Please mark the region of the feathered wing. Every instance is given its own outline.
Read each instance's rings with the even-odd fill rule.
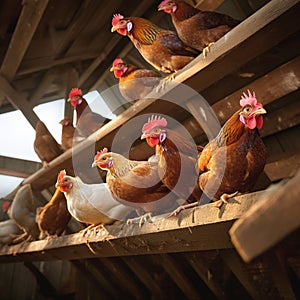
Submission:
[[[165,30],[160,32],[157,36],[157,38],[156,42],[158,42],[164,46],[169,49],[172,55],[186,56],[195,57],[199,54],[199,52],[187,46],[181,41],[176,33],[177,32]]]

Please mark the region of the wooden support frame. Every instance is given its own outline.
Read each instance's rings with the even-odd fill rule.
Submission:
[[[299,217],[300,213],[299,199],[300,189],[299,183],[300,177],[300,170],[293,178],[286,182],[282,182],[275,186],[272,186],[264,192],[264,198],[256,205],[249,210],[245,215],[235,222],[229,232],[234,245],[244,261],[249,262],[275,245],[281,240],[295,230],[300,227],[300,221]]]
[[[214,203],[181,212],[179,216],[166,219],[166,215],[153,217],[153,223],[145,223],[141,229],[138,224],[126,225],[128,224],[115,225],[111,225],[101,229],[96,234],[92,234],[88,237],[83,237],[81,233],[77,233],[48,240],[43,240],[11,246],[6,246],[0,249],[0,261],[23,261],[69,259],[75,259],[103,257],[125,256],[149,254],[157,254],[171,252],[183,252],[218,249],[224,249],[233,247],[231,243],[228,231],[234,221],[242,216],[252,205],[258,201],[263,192],[257,192],[236,197],[232,200],[230,204],[226,205],[219,210]]]

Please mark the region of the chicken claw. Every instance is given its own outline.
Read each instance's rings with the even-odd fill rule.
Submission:
[[[139,223],[139,228],[141,228],[143,224],[147,222],[148,221],[149,223],[153,223],[152,217],[152,213],[150,212],[148,213],[147,213],[141,216],[135,218],[129,219],[127,221],[127,225],[133,224],[135,223]]]
[[[224,193],[220,198],[220,200],[218,200],[215,206],[220,209],[224,203],[226,204],[230,203],[228,201],[228,199],[232,198],[238,194],[239,192],[237,191],[231,194],[228,194]]]
[[[94,233],[94,235],[97,230],[97,228],[102,228],[105,226],[102,224],[91,224],[91,225],[84,229],[80,231],[83,237],[84,237],[91,234],[92,233]]]
[[[206,58],[208,53],[210,52],[210,47],[215,43],[213,42],[211,43],[209,43],[207,47],[205,47],[202,51],[204,59],[205,58]]]
[[[195,202],[191,203],[184,205],[179,206],[179,207],[167,216],[167,218],[174,217],[172,216],[177,216],[181,211],[186,209],[195,207],[199,205],[199,203],[198,202]]]

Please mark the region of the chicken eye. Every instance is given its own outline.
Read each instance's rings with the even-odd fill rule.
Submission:
[[[160,133],[160,129],[158,128],[154,128],[153,132],[154,130],[154,133]]]
[[[250,106],[248,106],[244,108],[244,112],[246,113],[250,113],[252,109]]]
[[[104,161],[107,160],[107,157],[103,156],[105,157],[102,157],[103,162]]]

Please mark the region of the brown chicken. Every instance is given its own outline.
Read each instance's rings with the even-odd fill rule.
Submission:
[[[199,173],[197,169],[198,152],[201,151],[200,147],[196,146],[194,142],[177,133],[173,130],[166,128],[167,124],[167,120],[158,116],[152,116],[143,127],[142,132],[143,134],[141,138],[146,140],[149,146],[156,147],[156,152],[159,156],[158,172],[163,183],[171,190],[184,200],[191,202],[199,201],[202,193],[198,185],[198,179]]]
[[[137,17],[124,18],[122,15],[118,14],[113,16],[112,23],[112,27],[111,32],[116,31],[120,34],[125,36],[127,35],[145,60],[158,70],[167,73],[172,73],[178,71],[194,59],[199,53],[199,52],[185,45],[177,36],[176,32],[163,29],[146,19]]]
[[[50,161],[51,161],[58,156],[64,152],[62,148],[53,137],[49,132],[47,128],[43,122],[39,120],[36,126],[36,135],[34,143],[34,149],[38,156],[41,160],[43,164],[44,167],[46,167]]]
[[[124,63],[122,59],[119,58],[114,60],[112,67],[109,71],[113,71],[116,78],[119,78],[119,88],[120,92],[124,98],[128,101],[135,101],[143,98],[153,90],[155,86],[157,86],[162,78],[161,74],[155,71],[151,70],[138,68],[138,67],[133,65]]]
[[[76,111],[76,130],[80,136],[85,137],[90,135],[97,130],[102,126],[110,121],[110,119],[108,119],[99,114],[92,111],[87,102],[82,96],[82,89],[74,88],[70,91],[68,100]]]
[[[68,210],[66,200],[64,194],[61,192],[59,187],[58,187],[52,197],[50,201],[43,207],[37,208],[36,213],[36,221],[40,230],[41,234],[44,236],[60,236],[66,228],[71,218],[71,216]]]
[[[215,139],[211,140],[204,148],[198,161],[200,173],[199,180],[199,185],[202,191],[211,199],[215,201],[220,199],[220,202],[216,206],[220,208],[223,203],[227,203],[227,199],[236,195],[238,192],[243,193],[251,191],[265,165],[267,152],[264,144],[259,134],[258,130],[262,128],[263,124],[263,119],[262,114],[267,113],[262,104],[258,102],[254,92],[252,95],[249,90],[247,95],[244,93],[240,101],[241,109],[236,112],[223,126]],[[180,208],[171,215],[175,215],[184,208],[190,207],[194,204]]]
[[[75,129],[75,128],[72,123],[68,118],[64,118],[59,122],[62,126],[62,134],[61,143],[64,150],[66,150],[72,148]]]
[[[157,169],[157,162],[141,161],[132,161],[119,154],[111,152],[107,152],[106,148],[97,153],[94,159],[93,166],[97,166],[102,169],[107,171],[106,182],[113,196],[121,203],[135,208],[139,216],[142,216],[140,225],[145,221],[143,213],[159,213],[169,211],[176,207],[176,197],[167,187],[163,185],[159,177]],[[146,219],[149,214],[145,214]]]
[[[158,10],[162,10],[171,15],[173,23],[179,37],[186,45],[203,52],[204,57],[209,50],[210,45],[214,43],[234,27],[240,23],[240,22],[227,15],[211,11],[202,11],[183,1],[171,0],[163,0],[158,7]]]

